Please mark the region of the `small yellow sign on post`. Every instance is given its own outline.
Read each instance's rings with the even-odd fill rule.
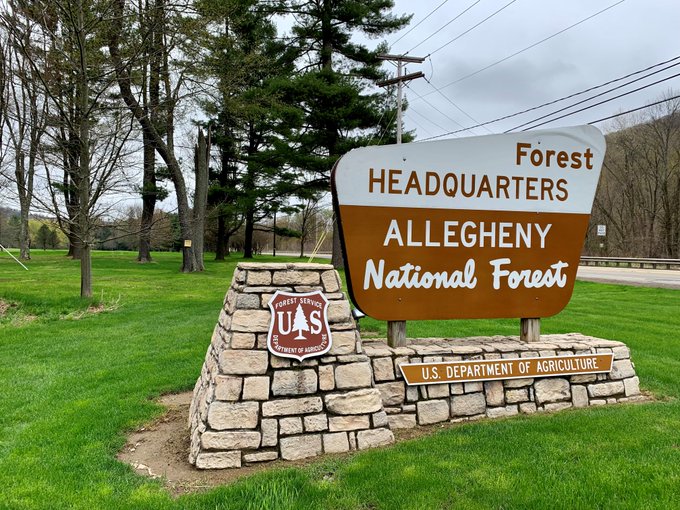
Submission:
[[[187,248],[191,248],[192,246],[192,240],[184,240],[184,247]]]
[[[613,353],[567,356],[523,358],[491,360],[478,360],[443,362],[404,364],[399,366],[407,385],[438,384],[525,378],[562,376],[585,374],[606,373],[611,371],[613,360]]]

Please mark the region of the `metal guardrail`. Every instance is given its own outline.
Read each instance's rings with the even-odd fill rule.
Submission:
[[[680,259],[641,258],[621,257],[599,257],[583,256],[580,260],[580,265],[593,266],[616,267],[625,267],[647,269],[657,269],[680,270]]]

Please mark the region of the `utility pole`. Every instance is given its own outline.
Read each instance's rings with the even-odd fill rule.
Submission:
[[[406,75],[401,74],[405,63],[421,63],[426,59],[423,57],[415,57],[403,55],[398,55],[387,54],[383,55],[379,55],[378,59],[397,63],[397,76],[393,78],[377,82],[377,86],[384,87],[397,84],[397,109],[396,140],[397,144],[401,144],[402,140],[402,84],[411,80],[424,77],[424,73],[420,72],[406,74]],[[407,346],[406,335],[406,321],[388,321],[387,326],[387,344],[392,347]]]

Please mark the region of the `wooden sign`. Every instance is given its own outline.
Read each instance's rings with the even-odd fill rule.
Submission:
[[[357,306],[366,314],[382,320],[477,318],[545,317],[558,313],[570,299],[605,150],[605,139],[595,127],[580,127],[356,149],[340,158],[331,176],[334,204],[339,217],[350,293]]]
[[[277,290],[268,303],[271,313],[271,319],[268,337],[268,350],[278,356],[292,358],[302,361],[307,358],[322,355],[329,351],[332,345],[332,337],[327,318],[328,301],[321,291],[317,291],[306,293],[291,293]]]
[[[493,360],[477,360],[408,364],[399,365],[403,376],[408,385],[438,384],[542,377],[551,377],[584,374],[606,373],[611,371],[613,360],[613,353],[567,356],[505,359]]]

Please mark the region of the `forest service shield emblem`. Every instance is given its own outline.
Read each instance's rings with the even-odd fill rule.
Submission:
[[[328,301],[321,291],[305,293],[294,293],[277,291],[268,303],[272,315],[268,337],[268,350],[278,356],[292,358],[302,361],[306,358],[323,355],[331,349],[332,341],[331,333],[327,318]]]

